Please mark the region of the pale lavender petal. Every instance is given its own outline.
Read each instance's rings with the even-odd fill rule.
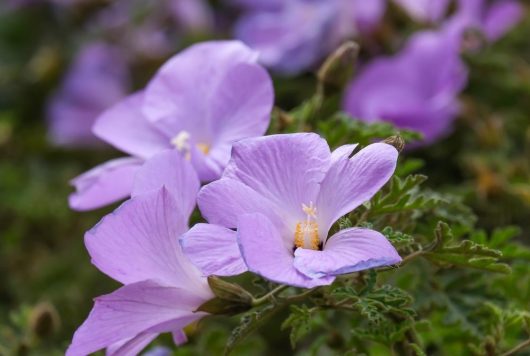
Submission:
[[[242,259],[237,242],[236,232],[221,226],[209,224],[197,224],[180,238],[182,250],[195,266],[199,268],[205,276],[215,275],[220,276],[228,276],[237,275],[247,271],[246,265]]]
[[[284,2],[281,7],[266,9],[262,8],[258,11],[249,11],[243,15],[236,25],[235,35],[250,46],[260,52],[260,62],[278,71],[289,74],[294,74],[307,69],[314,65],[330,50],[334,47],[336,40],[335,36],[331,36],[333,31],[333,23],[337,18],[337,5],[335,1],[329,2],[305,1],[295,0]]]
[[[308,278],[296,270],[293,265],[294,259],[293,252],[285,247],[284,241],[275,227],[263,214],[248,214],[241,216],[238,231],[238,241],[243,258],[249,270],[265,278],[277,283],[286,284],[303,288],[311,288],[317,286],[331,284],[335,280],[333,276],[315,279]]]
[[[310,133],[299,133],[301,134],[273,135],[259,138],[242,140],[233,145],[232,158],[225,172],[223,177],[239,180],[274,204],[277,214],[283,217],[287,224],[294,226],[296,222],[306,217],[302,209],[302,204],[309,204],[316,201],[320,185],[329,167],[331,159],[330,151],[326,141],[316,134]]]
[[[319,278],[355,272],[376,267],[391,265],[401,262],[401,258],[395,249],[383,235],[373,230],[357,228],[351,228],[339,232],[330,238],[322,251],[298,248],[295,253],[294,265],[298,271],[312,278]]]
[[[210,31],[214,24],[214,20],[212,11],[206,0],[179,0],[177,1],[170,1],[168,5],[173,14],[173,15],[179,26],[183,28],[186,31]]]
[[[172,337],[175,344],[177,345],[181,345],[187,343],[188,339],[186,333],[183,331],[185,330],[177,330],[172,333]],[[171,355],[171,352],[168,354]]]
[[[155,279],[168,285],[183,287],[205,296],[209,294],[205,279],[200,277],[200,273],[182,253],[178,240],[179,236],[188,229],[186,223],[176,202],[166,188],[160,190],[135,197],[125,203],[114,212],[103,218],[100,223],[85,235],[85,244],[90,254],[93,264],[105,274],[124,284],[137,282],[147,279]]]
[[[442,19],[443,15],[447,12],[450,0],[393,0],[405,9],[409,14],[413,18],[418,21],[429,22],[436,22]]]
[[[117,48],[102,42],[94,42],[83,46],[75,58],[64,79],[58,91],[53,97],[48,105],[47,115],[50,126],[50,136],[53,142],[60,145],[77,146],[102,143],[91,133],[91,127],[97,117],[101,112],[120,100],[126,95],[129,85],[129,76],[125,55]]]
[[[317,202],[319,224],[322,228],[322,233],[326,234],[332,224],[342,216],[353,210],[361,204],[369,200],[391,177],[396,167],[398,152],[393,146],[382,143],[374,143],[361,150],[350,159],[341,159],[331,166],[322,184]]]
[[[75,178],[70,183],[75,187],[76,191],[69,196],[69,204],[72,209],[80,211],[84,211],[98,208],[128,197],[131,193],[133,184],[134,176],[143,163],[140,159],[128,157],[111,160],[96,167]]]
[[[194,45],[176,55],[163,65],[148,85],[145,94],[144,113],[148,119],[160,129],[172,137],[183,131],[189,132],[196,142],[202,142],[207,143],[212,141],[211,115],[209,103],[218,93],[219,84],[224,77],[227,70],[242,62],[249,63],[255,63],[257,59],[257,53],[253,51],[238,41],[211,41]]]
[[[343,108],[354,117],[367,122],[383,120],[391,122],[398,127],[419,131],[424,135],[424,143],[430,143],[446,132],[455,118],[458,111],[457,95],[463,90],[467,81],[467,70],[459,55],[459,36],[446,29],[438,32],[424,31],[415,34],[400,53],[392,57],[380,58],[368,64],[349,86],[344,98]],[[434,72],[432,68],[439,68]]]
[[[207,155],[200,151],[196,146],[192,144],[191,151],[191,162],[201,181],[202,182],[210,182],[219,179],[227,162],[226,157],[224,162],[222,164],[213,158],[216,156],[227,156],[222,151],[226,149],[224,146],[220,147],[212,147],[211,152]]]
[[[488,39],[494,41],[498,39],[520,22],[524,14],[524,10],[521,4],[517,1],[506,0],[502,1],[498,1],[492,4],[488,10],[483,25],[483,29]]]
[[[106,352],[106,356],[124,356],[129,355],[133,356],[138,354],[154,340],[158,335],[158,333],[153,333],[143,332],[130,339],[124,340],[107,347]]]
[[[200,209],[203,216],[209,223],[223,226],[229,228],[236,228],[238,223],[239,216],[248,213],[261,213],[268,217],[277,227],[281,227],[283,223],[274,205],[268,200],[249,187],[237,180],[226,178],[213,182],[203,187],[198,195],[197,200]]]
[[[178,325],[182,328],[194,320],[204,317],[205,313],[194,313],[197,307],[205,301],[193,293],[181,288],[162,286],[152,281],[144,281],[127,285],[110,294],[96,298],[94,307],[87,319],[74,334],[73,340],[66,353],[69,356],[85,355],[116,344],[125,340],[131,339],[141,334],[158,333],[172,331],[171,329],[164,330],[163,325]]]
[[[358,145],[359,144],[346,144],[348,145],[344,145],[340,146],[334,150],[331,154],[331,162],[332,164],[344,158],[348,158],[352,153]]]
[[[269,125],[274,98],[274,92],[271,79],[265,69],[255,64],[241,63],[230,68],[220,82],[215,95],[209,104],[211,111],[211,123],[214,136],[212,146],[226,142],[232,142],[244,138],[264,135]]]
[[[387,0],[372,0],[368,1],[362,0],[354,0],[352,5],[351,0],[346,0],[344,6],[351,6],[353,9],[354,20],[358,30],[364,33],[369,33],[373,31],[379,24],[385,12],[387,4]]]
[[[200,187],[200,183],[196,173],[189,161],[184,158],[180,153],[174,150],[166,150],[154,156],[145,162],[143,166],[137,172],[134,183],[132,193],[133,197],[147,192],[159,190],[161,187],[165,187],[172,195],[178,204],[180,211],[186,222],[196,206],[196,197]]]
[[[158,152],[165,149],[171,148],[170,139],[151,125],[143,115],[142,108],[144,93],[140,92],[130,96],[116,104],[101,114],[96,121],[92,129],[94,134],[101,139],[111,144],[117,148],[132,155],[146,159]]]

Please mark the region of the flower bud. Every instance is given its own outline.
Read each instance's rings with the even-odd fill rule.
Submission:
[[[318,79],[320,83],[329,86],[340,88],[347,84],[353,74],[355,64],[359,51],[359,45],[353,41],[348,41],[335,50],[325,61],[320,68],[317,74]]]
[[[32,333],[37,337],[42,339],[48,337],[57,331],[60,323],[60,319],[58,314],[56,310],[52,304],[44,302],[46,303],[41,303],[34,307],[30,314],[29,321],[29,326]]]
[[[401,136],[397,135],[393,136],[391,136],[382,141],[385,143],[391,145],[396,148],[398,152],[402,152],[405,146],[405,142],[403,138]]]
[[[252,295],[240,286],[232,283],[227,282],[215,276],[210,276],[208,279],[208,283],[212,291],[216,297],[202,304],[196,311],[202,311],[217,315],[222,314],[233,315],[248,310],[252,307],[252,302],[253,298]]]

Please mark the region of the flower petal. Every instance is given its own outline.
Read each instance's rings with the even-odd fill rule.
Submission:
[[[491,4],[487,12],[486,17],[484,20],[483,28],[486,35],[489,40],[493,41],[497,40],[514,27],[524,17],[524,10],[522,6],[519,2],[510,0],[501,1]]]
[[[398,156],[398,152],[393,146],[382,143],[374,143],[361,150],[350,159],[341,159],[332,165],[322,183],[317,202],[319,225],[323,227],[322,232],[325,235],[333,223],[340,218],[371,198],[391,177],[395,169]]]
[[[139,92],[130,96],[119,102],[101,114],[96,121],[92,129],[93,133],[101,139],[111,144],[117,148],[132,155],[147,159],[159,151],[170,148],[170,139],[155,128],[144,116],[142,112],[142,106],[144,99],[144,92]]]
[[[128,197],[131,193],[134,177],[137,171],[144,162],[140,159],[129,157],[112,160],[95,167],[72,180],[71,184],[76,188],[76,192],[72,193],[69,198],[69,204],[72,209],[79,211],[84,211],[98,208]]]
[[[301,134],[275,135],[243,140],[233,145],[232,158],[223,175],[224,177],[239,180],[273,203],[277,212],[288,224],[294,227],[299,220],[305,218],[301,205],[316,201],[320,183],[322,182],[329,167],[331,155],[326,141],[316,134],[310,133],[299,133]]]
[[[231,67],[215,89],[215,94],[211,99],[211,123],[214,136],[213,147],[220,143],[232,142],[249,137],[261,136],[265,133],[269,125],[274,98],[274,92],[271,79],[266,70],[257,64],[242,63]]]
[[[175,150],[166,150],[154,156],[146,162],[138,171],[135,178],[132,194],[133,197],[150,191],[157,190],[164,186],[171,193],[178,205],[184,219],[187,221],[195,207],[197,194],[200,187],[200,183],[196,173],[190,163],[180,153]]]
[[[263,214],[247,214],[241,216],[237,234],[238,238],[238,242],[242,256],[249,270],[257,274],[274,282],[304,288],[310,288],[322,285],[330,285],[333,281],[335,277],[328,277],[316,279],[312,279],[305,276],[296,270],[293,265],[294,257],[291,250],[287,249],[282,238],[271,222]]]
[[[127,339],[107,347],[106,352],[106,356],[112,356],[137,355],[155,339],[158,335],[158,333],[151,333],[143,332],[130,339]]]
[[[171,331],[175,329],[164,330],[164,324],[176,328],[177,324],[182,328],[191,322],[205,316],[205,313],[194,313],[194,310],[205,301],[184,289],[162,286],[152,281],[143,281],[127,285],[110,294],[96,298],[94,307],[86,320],[75,333],[71,344],[66,352],[68,356],[85,355],[135,337],[144,333],[157,333]]]
[[[195,224],[188,232],[181,236],[180,241],[183,251],[193,264],[200,269],[205,276],[215,275],[220,276],[228,276],[237,275],[247,271],[246,265],[242,259],[237,242],[236,232],[232,230],[216,225],[208,224]]]
[[[331,162],[332,164],[344,158],[349,158],[349,157],[358,145],[359,144],[347,144],[339,147],[334,150],[331,154]]]
[[[242,62],[255,63],[257,59],[257,53],[238,41],[212,41],[194,45],[176,55],[164,64],[148,85],[145,93],[144,114],[157,127],[171,136],[175,136],[182,131],[188,131],[197,142],[209,142],[212,137],[212,131],[210,119],[210,103],[214,96],[218,94],[215,90],[228,69]]]
[[[354,272],[371,268],[399,263],[401,259],[396,250],[384,236],[378,232],[368,229],[352,228],[343,230],[332,236],[328,241],[323,251],[319,251],[299,248],[295,251],[294,266],[300,272],[311,278],[321,278],[327,276],[334,276]]]
[[[155,279],[168,285],[188,288],[204,295],[208,294],[205,279],[200,276],[200,272],[191,264],[183,254],[177,238],[188,229],[177,204],[167,189],[163,188],[157,191],[144,194],[131,199],[103,219],[91,230],[85,234],[85,243],[92,259],[92,263],[107,275],[124,284],[136,282],[147,279]]]
[[[269,201],[244,184],[237,180],[224,178],[204,186],[198,194],[197,201],[203,217],[210,223],[220,225],[229,228],[236,228],[238,223],[239,216],[248,213],[261,213],[268,217],[277,227],[282,226],[282,222],[275,210],[275,206]]]

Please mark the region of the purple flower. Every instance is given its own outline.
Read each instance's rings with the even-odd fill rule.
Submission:
[[[47,111],[50,139],[57,145],[75,146],[92,145],[99,142],[91,132],[91,128],[95,120],[100,113],[124,97],[127,93],[129,85],[129,76],[125,59],[117,48],[103,43],[93,43],[86,46],[79,52],[58,91],[53,97],[49,103]]]
[[[409,13],[411,17],[418,21],[425,22],[436,22],[440,21],[447,11],[451,0],[393,0],[402,7]]]
[[[487,39],[491,41],[495,41],[501,37],[518,23],[522,19],[524,11],[520,3],[514,0],[497,0],[489,3],[485,0],[459,0],[459,5],[457,13],[444,25],[447,29],[460,37],[466,29],[474,29],[483,32]]]
[[[138,171],[132,198],[106,217],[85,235],[85,243],[94,265],[101,271],[124,285],[112,293],[96,298],[94,306],[87,319],[74,334],[72,342],[66,353],[68,355],[86,355],[107,347],[108,354],[137,354],[161,333],[171,332],[177,345],[186,341],[182,328],[208,314],[194,311],[213,296],[206,280],[194,266],[184,257],[177,238],[188,229],[188,219],[195,204],[195,197],[199,187],[199,180],[190,164],[174,151],[165,151],[153,157]]]
[[[205,186],[199,193],[198,202],[201,212],[210,224],[197,224],[180,239],[185,254],[207,275],[234,275],[249,270],[275,282],[301,287],[311,287],[330,284],[337,275],[400,262],[400,257],[385,237],[376,231],[360,228],[345,229],[328,238],[331,226],[340,218],[371,198],[390,178],[395,168],[398,154],[394,147],[381,143],[371,144],[350,158],[356,145],[342,146],[331,153],[326,141],[312,133],[276,135],[239,141],[233,147],[231,160],[221,179]]]
[[[197,44],[175,56],[164,65],[149,83],[145,91],[130,96],[107,111],[97,120],[93,130],[98,137],[136,158],[118,159],[97,167],[71,181],[77,190],[70,198],[70,206],[77,210],[87,210],[99,207],[128,196],[131,190],[134,173],[142,161],[163,150],[173,148],[181,152],[192,164],[202,181],[210,181],[219,177],[229,160],[232,143],[243,138],[259,136],[264,134],[269,124],[273,101],[273,91],[271,79],[266,71],[256,63],[257,54],[238,41],[220,41]]]
[[[368,32],[374,28],[382,16],[385,8],[385,0],[335,0],[323,1],[301,0],[290,0],[282,2],[254,1],[243,1],[246,11],[235,27],[236,36],[253,48],[260,52],[260,62],[278,71],[289,74],[293,74],[310,68],[339,45],[343,41],[356,35],[359,31]]]
[[[424,142],[431,142],[447,132],[459,109],[457,96],[466,85],[467,77],[467,69],[459,57],[458,42],[445,32],[421,32],[412,37],[401,52],[392,57],[379,58],[368,64],[352,82],[346,92],[343,103],[343,109],[354,117],[366,122],[381,121],[389,121],[401,128],[410,129],[423,133]]]

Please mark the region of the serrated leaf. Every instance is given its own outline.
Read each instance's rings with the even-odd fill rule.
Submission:
[[[259,310],[250,312],[242,316],[240,320],[240,324],[235,328],[233,330],[230,336],[227,341],[225,348],[224,354],[229,355],[234,348],[239,343],[244,340],[247,336],[260,327],[263,322],[267,320],[281,309],[272,305],[269,305]]]
[[[291,308],[291,313],[287,319],[282,323],[282,330],[289,328],[290,330],[290,341],[292,349],[295,349],[296,345],[301,338],[308,334],[311,330],[311,323],[312,311],[305,305],[300,306],[293,305]]]

